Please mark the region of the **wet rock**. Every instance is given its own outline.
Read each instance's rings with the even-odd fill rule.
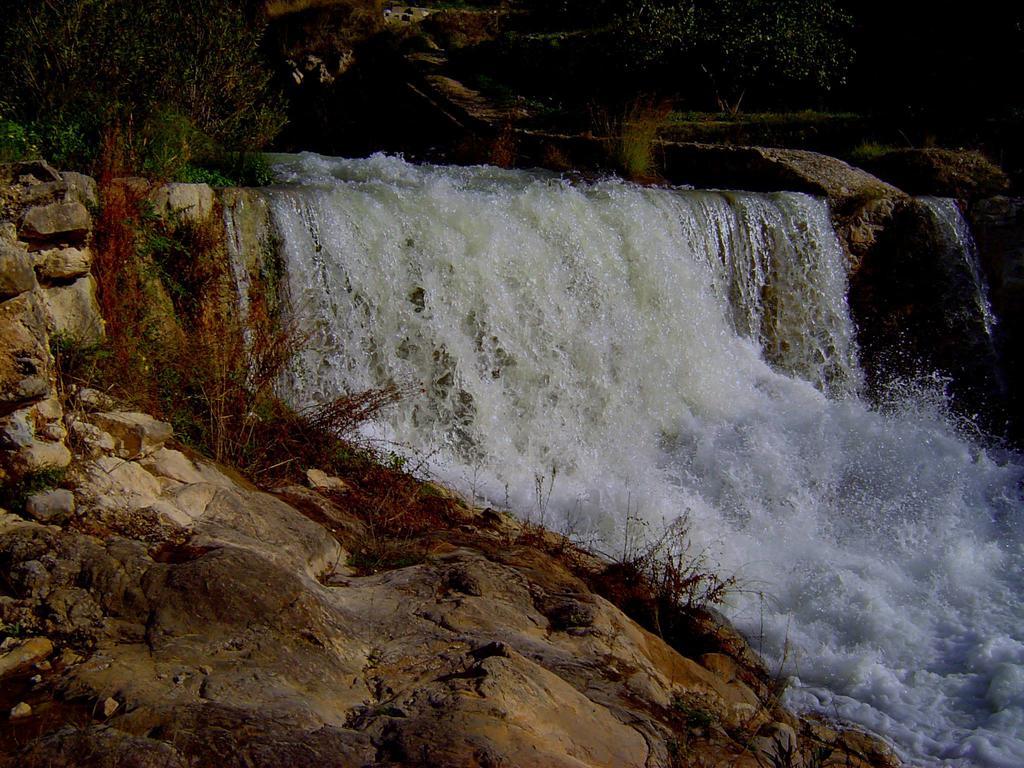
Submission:
[[[0,653],[0,681],[4,678],[30,668],[34,665],[48,658],[53,652],[53,644],[49,639],[36,637],[27,639]]]

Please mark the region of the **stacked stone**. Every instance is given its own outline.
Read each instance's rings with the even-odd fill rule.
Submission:
[[[62,409],[57,393],[56,374],[50,344],[53,334],[63,334],[81,344],[103,339],[104,327],[96,300],[95,281],[90,272],[93,256],[90,247],[93,226],[90,209],[97,205],[96,181],[79,173],[59,173],[43,161],[0,165],[0,482],[9,482],[34,471],[65,468],[70,462]]]

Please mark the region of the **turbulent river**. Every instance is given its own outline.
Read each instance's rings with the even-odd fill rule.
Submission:
[[[280,185],[262,190],[286,272],[290,309],[313,338],[283,386],[299,406],[391,382],[414,385],[418,392],[388,413],[372,432],[481,503],[506,506],[617,555],[684,516],[689,520],[689,548],[741,586],[724,610],[789,682],[789,704],[855,722],[891,741],[911,765],[1024,766],[1024,459],[968,440],[945,416],[941,396],[911,385],[881,407],[869,407],[861,398],[857,348],[847,304],[845,260],[823,201],[797,194],[763,194],[643,188],[615,181],[575,185],[550,175],[494,169],[415,166],[390,156],[350,161],[303,155],[275,157]]]

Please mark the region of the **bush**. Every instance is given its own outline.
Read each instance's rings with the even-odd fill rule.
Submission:
[[[140,160],[149,162],[157,176],[184,167],[179,138],[200,138],[215,145],[250,150],[264,146],[284,125],[280,98],[271,87],[271,71],[261,60],[260,45],[264,29],[242,0],[99,0],[0,0],[0,11],[7,22],[0,32],[0,87],[10,100],[13,115],[22,125],[37,125],[43,153],[64,165],[94,162],[106,132],[114,125],[122,126],[125,140],[134,139]]]
[[[0,162],[13,162],[29,158],[38,154],[38,148],[33,136],[26,130],[24,126],[14,121],[0,117]]]

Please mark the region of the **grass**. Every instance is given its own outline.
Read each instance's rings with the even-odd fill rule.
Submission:
[[[898,148],[892,145],[869,141],[864,141],[859,144],[850,151],[849,156],[850,161],[856,164],[870,163]]]
[[[624,107],[616,115],[604,110],[594,115],[596,132],[605,137],[605,151],[609,161],[627,179],[641,183],[655,181],[657,177],[657,164],[655,156],[655,144],[670,114],[670,108],[667,102],[659,102],[649,99],[638,98]]]

